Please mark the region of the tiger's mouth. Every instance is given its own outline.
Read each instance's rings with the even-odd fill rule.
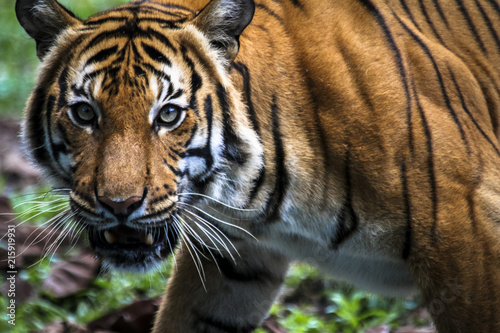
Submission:
[[[105,229],[98,229],[91,226],[88,230],[88,234],[90,243],[96,255],[102,259],[104,265],[109,266],[115,269],[129,271],[147,271],[157,266],[172,253],[176,246],[178,241],[178,236],[171,226],[165,225],[161,227],[142,229],[129,227],[121,225],[116,227]]]

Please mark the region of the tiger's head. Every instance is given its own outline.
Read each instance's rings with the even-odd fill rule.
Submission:
[[[184,230],[177,212],[197,198],[193,193],[205,193],[214,197],[224,195],[228,197],[236,190],[217,178],[226,172],[226,177],[241,178],[239,186],[244,186],[249,175],[256,175],[261,167],[262,148],[248,120],[241,111],[244,107],[227,74],[229,66],[237,55],[239,36],[252,19],[254,8],[253,0],[214,0],[197,13],[175,2],[134,1],[82,21],[54,0],[17,0],[16,13],[19,21],[26,31],[36,42],[37,53],[42,63],[36,87],[27,104],[23,133],[25,144],[31,158],[56,187],[68,191],[74,219],[86,227],[91,245],[106,264],[116,268],[142,270],[152,268],[171,253]]]

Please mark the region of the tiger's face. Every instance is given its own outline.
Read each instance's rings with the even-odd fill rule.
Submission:
[[[116,268],[142,270],[152,268],[171,253],[184,232],[179,210],[193,200],[192,192],[211,191],[210,183],[218,172],[231,161],[243,158],[241,150],[234,146],[247,141],[245,128],[238,134],[226,128],[230,111],[239,107],[238,99],[232,95],[226,72],[227,64],[237,53],[237,34],[234,40],[210,40],[213,33],[205,24],[216,21],[216,8],[208,8],[196,17],[187,8],[150,3],[134,2],[82,21],[75,18],[55,1],[40,0],[35,21],[20,14],[25,1],[17,1],[18,19],[36,40],[43,66],[37,87],[28,103],[24,137],[33,159],[57,186],[69,191],[70,205],[76,219],[85,226],[91,246],[106,264]],[[44,19],[62,23],[53,46],[46,46],[38,34]],[[34,33],[33,24],[39,25]],[[27,18],[36,23],[26,23]]]

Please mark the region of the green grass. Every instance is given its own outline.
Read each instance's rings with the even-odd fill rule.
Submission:
[[[53,298],[50,294],[41,291],[42,281],[50,275],[52,265],[62,260],[56,255],[51,262],[47,259],[36,265],[21,272],[17,277],[31,283],[35,288],[34,292],[39,296],[18,306],[16,310],[16,324],[14,328],[4,320],[0,321],[0,332],[24,333],[42,329],[46,325],[54,321],[69,320],[77,323],[84,324],[129,304],[138,299],[153,298],[160,296],[164,289],[171,268],[170,261],[156,272],[147,274],[130,274],[113,272],[101,275],[95,279],[89,287],[71,296],[60,299]],[[5,309],[9,301],[5,296],[0,296],[0,308]]]

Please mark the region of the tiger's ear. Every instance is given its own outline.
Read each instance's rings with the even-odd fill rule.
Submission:
[[[251,21],[254,15],[255,7],[253,0],[212,0],[200,13],[193,22],[197,27],[203,31],[208,38],[212,46],[224,52],[225,56],[230,61],[234,60],[239,50],[239,37],[243,31]]]
[[[43,59],[55,42],[57,37],[62,31],[71,26],[81,22],[74,14],[54,0],[17,0],[15,8],[18,21],[28,34],[36,41],[37,55],[40,59]]]

